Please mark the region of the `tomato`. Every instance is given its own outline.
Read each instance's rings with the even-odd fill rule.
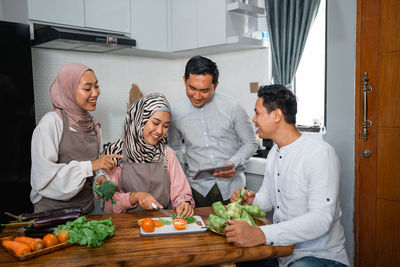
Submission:
[[[59,242],[57,238],[54,234],[50,233],[48,234],[43,237],[43,241],[45,245],[45,249],[46,248],[59,244]]]
[[[174,227],[179,230],[181,230],[185,228],[187,224],[187,222],[183,219],[174,219],[173,222]]]
[[[158,220],[154,220],[154,225],[157,229],[158,228],[163,226],[162,222]]]
[[[143,231],[148,232],[153,232],[155,227],[154,222],[154,220],[150,218],[144,218],[141,223],[141,228],[142,226]]]
[[[57,238],[60,243],[64,243],[69,240],[70,236],[68,231],[64,230],[60,230],[57,236]]]

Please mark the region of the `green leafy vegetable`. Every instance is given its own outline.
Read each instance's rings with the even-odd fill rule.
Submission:
[[[189,224],[193,223],[197,221],[194,217],[190,216],[189,216],[185,218],[186,222]]]
[[[103,220],[87,220],[85,216],[82,216],[75,220],[67,222],[66,224],[60,225],[57,228],[54,232],[55,235],[58,235],[59,231],[66,230],[70,235],[70,239],[66,242],[82,245],[86,245],[89,247],[95,247],[99,246],[103,244],[105,239],[114,235],[115,228],[111,220],[111,216],[107,219]]]
[[[172,223],[172,221],[170,220],[159,218],[159,221],[164,225],[171,225]]]
[[[102,183],[103,184],[97,185],[95,186],[93,190],[99,197],[103,199],[103,204],[101,208],[104,213],[105,202],[109,200],[112,200],[112,205],[116,205],[116,204],[112,198],[116,190],[117,186],[114,182],[107,180]]]

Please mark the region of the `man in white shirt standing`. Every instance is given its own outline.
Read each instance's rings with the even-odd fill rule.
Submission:
[[[263,244],[280,246],[295,244],[294,252],[289,256],[278,259],[280,266],[298,267],[303,266],[344,266],[350,264],[346,253],[344,231],[340,221],[341,213],[339,198],[340,166],[338,158],[333,148],[323,140],[316,140],[309,136],[302,135],[295,126],[297,109],[296,99],[292,92],[281,85],[270,85],[261,87],[258,92],[258,98],[255,105],[255,114],[252,121],[256,124],[258,137],[273,140],[275,144],[269,152],[266,165],[263,184],[258,192],[246,192],[243,197],[243,204],[256,204],[266,211],[274,209],[273,224],[257,227],[253,227],[243,221],[228,221],[230,225],[225,228],[227,241],[241,247],[250,247]],[[231,201],[235,201],[239,197],[240,188],[231,196]]]

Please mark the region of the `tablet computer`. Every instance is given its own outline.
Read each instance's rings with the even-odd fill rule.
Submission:
[[[199,175],[204,172],[208,173],[212,175],[215,171],[226,170],[230,169],[236,165],[233,164],[229,164],[231,165],[223,165],[215,167],[203,169],[200,169],[192,178],[193,180],[197,178],[198,178]]]

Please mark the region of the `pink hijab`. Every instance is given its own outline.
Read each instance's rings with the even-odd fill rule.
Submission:
[[[95,130],[100,144],[100,124],[96,121],[94,117],[92,118],[89,112],[79,107],[76,101],[76,94],[79,83],[82,76],[87,70],[92,70],[88,67],[82,64],[76,63],[71,63],[62,67],[59,71],[56,78],[50,88],[50,96],[55,110],[62,119],[62,115],[60,109],[62,109],[68,114],[69,120],[69,126],[79,132],[89,133]]]

